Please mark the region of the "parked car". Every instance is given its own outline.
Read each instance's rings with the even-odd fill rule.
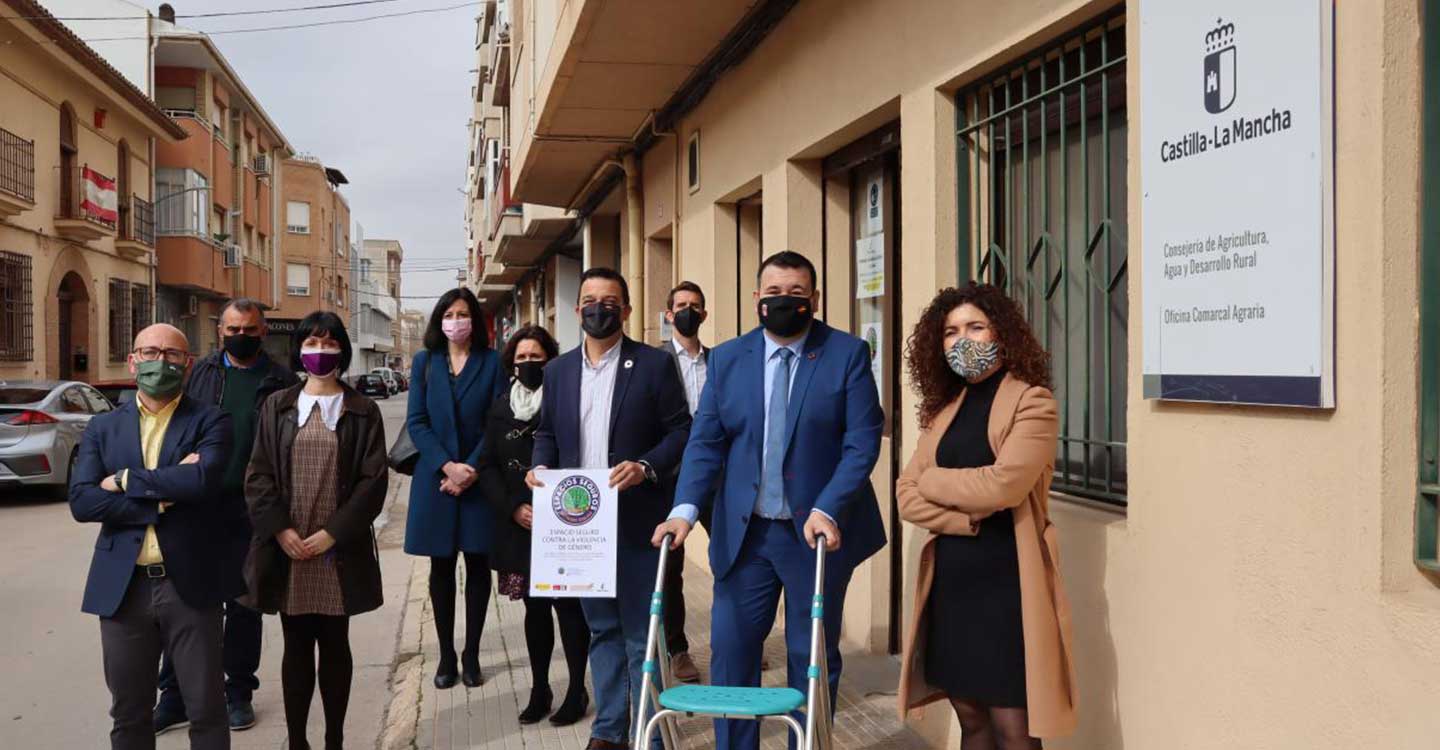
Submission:
[[[399,382],[393,369],[386,367],[376,367],[370,371],[370,375],[378,375],[384,380],[392,395],[400,392]]]
[[[400,392],[408,391],[409,387],[409,382],[407,377],[402,373],[396,370],[394,373],[399,385]]]
[[[100,391],[86,384],[69,381],[0,381],[0,490],[37,487],[63,498],[75,463],[82,434],[92,417],[112,410],[115,406]]]
[[[101,381],[91,383],[91,386],[98,390],[116,407],[136,399],[137,387],[133,379],[125,379],[123,380]]]
[[[391,395],[390,387],[379,374],[365,374],[357,377],[354,386],[360,394],[384,399]]]

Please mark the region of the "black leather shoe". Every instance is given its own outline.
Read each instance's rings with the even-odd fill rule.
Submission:
[[[583,719],[587,712],[589,701],[588,692],[581,687],[578,691],[573,689],[569,691],[563,704],[550,718],[550,723],[555,726],[566,726],[574,724]]]
[[[434,684],[436,688],[441,690],[453,688],[457,684],[459,676],[456,667],[456,662],[453,653],[448,658],[444,657],[440,659],[434,679]]]
[[[550,714],[553,698],[552,691],[547,687],[534,687],[531,692],[529,703],[519,715],[518,720],[521,725],[528,725],[538,723],[541,719]]]
[[[478,656],[462,656],[461,661],[462,665],[461,670],[461,681],[466,687],[473,688],[481,686],[484,681],[483,675],[478,662]]]

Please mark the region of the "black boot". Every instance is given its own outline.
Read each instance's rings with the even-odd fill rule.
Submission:
[[[527,725],[536,723],[549,714],[553,700],[552,690],[547,686],[537,686],[532,688],[528,705],[524,709],[519,715],[518,720],[520,724]]]
[[[434,680],[435,687],[442,690],[452,688],[457,684],[458,676],[455,651],[451,650],[447,653],[441,652]]]
[[[464,685],[471,688],[482,686],[484,680],[478,660],[478,654],[466,652],[461,654],[461,680]]]
[[[584,717],[588,709],[589,701],[588,693],[582,685],[572,685],[568,690],[562,706],[551,716],[550,721],[554,726],[568,726],[576,723]]]

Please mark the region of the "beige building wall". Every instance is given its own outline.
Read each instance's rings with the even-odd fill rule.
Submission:
[[[272,316],[284,319],[299,319],[316,310],[336,311],[347,321],[353,300],[349,284],[351,276],[350,247],[350,209],[344,196],[328,182],[324,166],[317,159],[297,157],[284,161],[284,181],[277,222],[285,223],[288,202],[309,203],[309,233],[286,232],[281,245],[280,267],[277,272],[281,275],[281,297]],[[308,265],[310,269],[309,295],[289,294],[285,288],[286,266],[292,263]]]
[[[1337,2],[1337,410],[1318,412],[1155,403],[1141,398],[1141,319],[1132,315],[1129,332],[1128,513],[1056,499],[1051,510],[1060,533],[1064,582],[1073,606],[1081,722],[1075,736],[1046,745],[1058,748],[1433,748],[1439,736],[1440,589],[1412,565],[1416,417],[1419,29],[1415,2]],[[1029,0],[1000,3],[899,0],[894,2],[802,3],[680,123],[680,139],[702,132],[702,181],[695,194],[681,193],[674,276],[699,282],[711,297],[706,339],[719,341],[753,327],[751,247],[798,249],[826,268],[826,317],[843,325],[848,317],[850,256],[821,248],[846,203],[821,199],[818,160],[889,120],[901,119],[901,331],[907,334],[936,289],[958,282],[954,91],[1115,5],[1108,2]],[[1129,309],[1140,310],[1139,9],[1128,7]],[[885,552],[855,576],[847,603],[845,640],[883,650],[890,585]],[[673,190],[673,178],[648,163],[674,161],[664,140],[646,158],[646,205],[653,211]],[[958,747],[958,729],[948,711],[936,707],[912,723],[936,747]],[[920,535],[907,526],[891,539],[902,548],[907,622]],[[914,396],[905,391],[899,437],[902,461],[915,446]],[[759,238],[744,230],[747,196],[762,192]],[[881,468],[876,483],[888,512],[891,478]],[[662,223],[647,210],[647,233]]]
[[[131,243],[131,252],[117,252],[115,231],[84,243],[59,236],[55,219],[60,210],[60,110],[64,104],[73,109],[77,167],[87,166],[113,179],[119,174],[119,146],[122,141],[129,147],[129,193],[151,201],[150,142],[163,131],[121,98],[117,90],[70,58],[56,44],[33,44],[19,25],[0,18],[0,36],[21,40],[0,47],[0,127],[17,137],[34,142],[34,206],[12,216],[0,218],[0,251],[30,257],[31,358],[21,361],[0,361],[0,380],[59,378],[61,357],[85,353],[88,367],[71,373],[71,379],[93,382],[128,378],[124,357],[133,342],[109,340],[110,280],[150,287],[150,299],[155,298],[150,269],[153,251]],[[69,352],[58,351],[61,284],[73,298],[70,316],[73,343]],[[97,124],[98,111],[104,111],[103,125]]]

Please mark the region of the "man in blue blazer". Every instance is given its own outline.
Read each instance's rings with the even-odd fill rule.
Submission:
[[[652,542],[658,546],[666,533],[676,536],[671,547],[679,547],[706,505],[712,502],[710,560],[715,579],[712,618],[713,643],[712,674],[715,685],[759,686],[762,643],[773,626],[782,590],[786,601],[785,635],[790,686],[805,691],[811,627],[807,617],[814,588],[814,545],[821,534],[832,554],[827,562],[824,613],[832,707],[842,667],[838,646],[845,593],[853,568],[886,545],[885,530],[869,477],[878,457],[883,419],[866,343],[812,319],[817,297],[815,268],[803,255],[786,251],[763,260],[755,296],[762,327],[715,348],[710,355],[708,379],[685,453],[671,516],[654,531]],[[759,744],[758,728],[753,721],[717,720],[717,746],[731,750],[755,750]]]
[[[157,324],[140,331],[129,358],[129,371],[137,377],[137,399],[92,420],[84,434],[69,492],[72,513],[77,521],[101,523],[83,598],[82,611],[100,617],[104,673],[112,696],[110,745],[117,750],[154,749],[155,739],[151,717],[161,653],[169,653],[189,717],[191,748],[224,750],[230,747],[222,661],[222,603],[243,594],[244,582],[230,557],[221,484],[231,448],[231,421],[220,410],[181,394],[182,381],[191,359],[184,334],[169,325]]]
[[[532,459],[533,469],[556,468],[610,469],[609,484],[618,490],[617,592],[615,598],[584,598],[582,604],[591,633],[590,658],[598,711],[592,727],[588,750],[617,750],[628,747],[632,719],[638,700],[648,627],[649,601],[659,556],[649,543],[652,529],[666,517],[671,505],[665,478],[679,463],[691,423],[685,391],[669,354],[623,336],[622,329],[631,312],[627,282],[619,273],[607,268],[592,268],[582,273],[577,308],[585,335],[583,345],[556,358],[545,368],[543,396]],[[526,481],[532,488],[542,486],[531,471]]]

